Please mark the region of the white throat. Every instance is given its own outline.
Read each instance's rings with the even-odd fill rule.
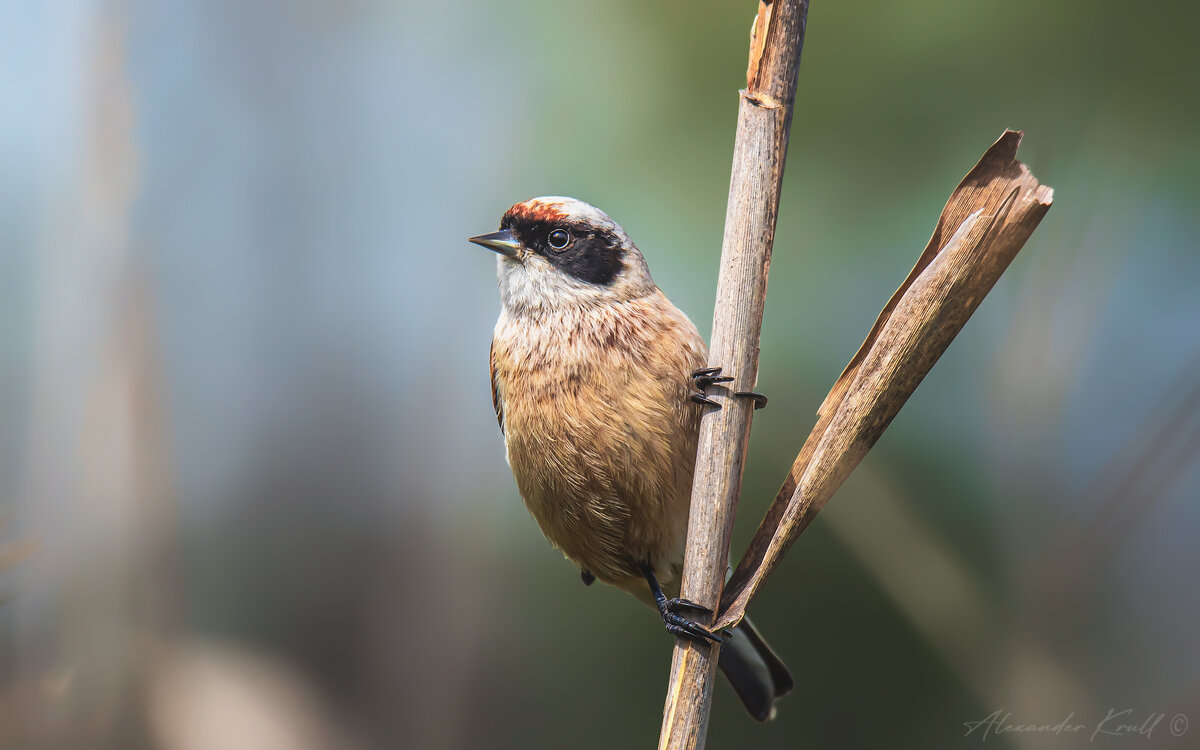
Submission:
[[[626,267],[610,285],[600,286],[582,281],[560,270],[538,255],[528,255],[522,261],[499,256],[497,266],[500,296],[504,308],[512,315],[523,315],[586,308],[617,303],[641,297],[654,291],[656,287],[640,257]]]

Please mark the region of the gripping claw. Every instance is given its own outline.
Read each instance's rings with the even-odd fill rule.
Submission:
[[[715,633],[684,616],[681,611],[698,612],[708,616],[712,616],[712,610],[689,600],[680,598],[667,598],[658,583],[652,568],[648,565],[643,565],[642,569],[653,595],[667,631],[679,637],[684,637],[702,644],[712,643],[724,643],[729,636],[726,631]]]
[[[733,394],[738,397],[749,398],[754,399],[754,406],[755,410],[764,408],[767,404],[768,400],[766,396],[760,393],[749,391],[738,391]]]
[[[698,391],[691,394],[690,399],[697,403],[722,408],[719,403],[708,398],[704,393],[707,387],[715,384],[733,382],[734,376],[721,376],[722,367],[704,367],[693,371],[690,375]],[[755,410],[763,408],[767,405],[767,397],[763,394],[751,391],[735,391],[733,396],[753,399]]]

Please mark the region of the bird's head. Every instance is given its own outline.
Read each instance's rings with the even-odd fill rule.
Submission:
[[[500,293],[505,308],[514,313],[553,311],[609,304],[638,298],[650,293],[656,288],[641,254],[618,224],[594,206],[574,198],[553,196],[533,198],[512,206],[503,216],[499,231],[470,238],[472,242],[497,252]]]

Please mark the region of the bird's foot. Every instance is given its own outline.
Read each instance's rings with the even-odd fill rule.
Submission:
[[[732,635],[729,630],[723,630],[716,633],[684,616],[683,612],[692,611],[712,616],[712,610],[686,599],[673,598],[664,600],[659,603],[659,610],[661,614],[667,631],[676,636],[687,638],[702,644],[710,642],[723,643]]]
[[[765,395],[757,392],[749,391],[738,391],[733,394],[737,397],[753,399],[754,405],[754,409],[757,410],[764,408],[767,404],[768,400]]]
[[[707,386],[717,383],[730,382],[735,379],[731,376],[721,376],[722,367],[709,367],[698,369],[691,373],[691,377],[697,389],[703,391]]]
[[[692,401],[701,404],[720,407],[719,403],[708,398],[705,394],[705,390],[708,386],[719,383],[731,382],[735,379],[731,376],[721,376],[722,367],[707,367],[696,370],[690,374],[697,391],[689,396]],[[755,410],[766,407],[767,397],[763,394],[751,391],[735,391],[733,395],[737,397],[753,399]]]

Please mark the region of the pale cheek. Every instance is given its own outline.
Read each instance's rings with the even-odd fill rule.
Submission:
[[[547,308],[551,309],[595,302],[604,296],[568,277],[541,258],[535,256],[520,262],[500,258],[498,268],[501,296],[506,306],[511,309]]]

